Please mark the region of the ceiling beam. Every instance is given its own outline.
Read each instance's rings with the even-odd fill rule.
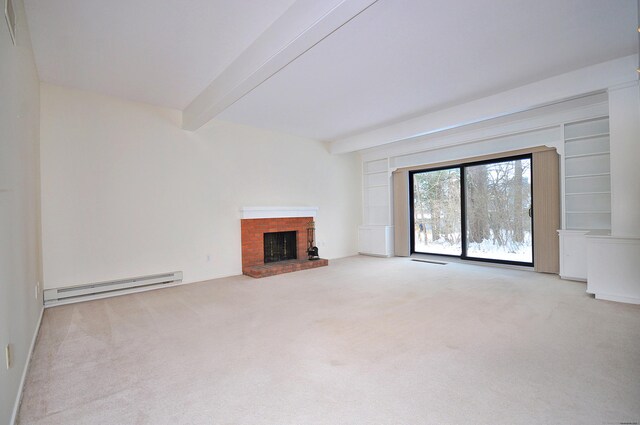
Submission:
[[[358,151],[397,142],[416,138],[524,111],[607,89],[613,86],[638,79],[635,69],[638,62],[638,55],[632,55],[583,68],[473,101],[423,115],[394,124],[345,138],[332,141],[329,145],[330,152],[334,154]]]
[[[336,0],[330,1],[298,0],[257,39],[183,110],[183,128],[192,131],[196,130],[254,89],[325,38],[351,20],[378,0]]]

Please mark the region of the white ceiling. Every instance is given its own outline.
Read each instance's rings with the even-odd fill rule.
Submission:
[[[89,90],[165,107],[183,109],[195,97],[286,10],[296,0],[24,0],[37,68],[41,80],[50,83]]]
[[[633,53],[638,47],[635,16],[636,0],[380,0],[339,30],[221,114],[219,118],[324,140],[332,140],[422,113],[468,101],[582,67]]]
[[[218,118],[322,140],[333,140],[438,109],[468,101],[565,72],[637,52],[637,0],[379,0],[221,113]],[[293,0],[242,1],[234,0],[117,0],[25,0],[38,70],[43,81],[100,92],[167,107],[183,109],[218,76],[292,4]]]

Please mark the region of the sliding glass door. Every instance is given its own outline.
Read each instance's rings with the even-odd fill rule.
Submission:
[[[412,252],[456,256],[463,258],[528,265],[533,264],[533,247],[531,209],[531,155],[461,165],[448,168],[410,172],[412,243]]]
[[[531,196],[531,158],[517,159],[476,165],[464,166],[464,171],[466,234],[466,258],[487,259],[524,263],[533,263],[532,238],[532,221],[530,216]]]
[[[460,188],[461,175],[459,168],[446,169],[427,171],[413,174],[413,204],[414,218],[413,229],[414,251],[419,252],[452,255],[462,255],[461,193]]]

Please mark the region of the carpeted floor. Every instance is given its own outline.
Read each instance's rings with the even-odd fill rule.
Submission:
[[[358,256],[332,261],[328,267],[259,279],[240,276],[119,297],[46,309],[28,378],[19,417],[19,424],[529,424],[591,424],[640,422],[640,307],[596,300],[585,294],[585,285],[531,272],[463,264],[433,265],[400,258],[384,259]]]

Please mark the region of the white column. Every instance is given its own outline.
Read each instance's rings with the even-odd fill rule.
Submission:
[[[640,88],[637,80],[626,84],[609,89],[610,136],[612,209],[612,236],[640,237]]]
[[[592,234],[587,235],[587,255],[588,259],[587,292],[594,294],[596,298],[631,303],[640,304],[640,282],[637,277],[640,270],[640,265],[637,260],[640,253],[640,90],[637,79],[635,81],[609,89],[610,136],[612,211],[612,223],[611,236]]]

